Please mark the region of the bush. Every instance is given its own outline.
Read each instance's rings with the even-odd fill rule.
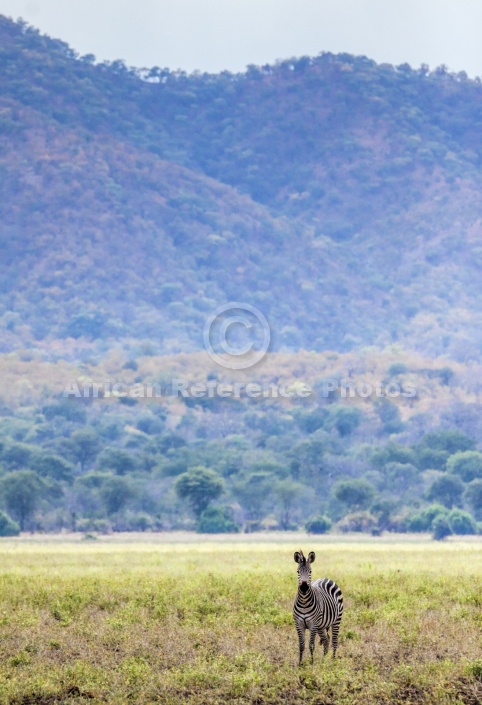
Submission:
[[[418,513],[407,518],[407,530],[413,532],[422,532],[431,531],[433,528],[433,523],[436,518],[440,516],[448,516],[448,510],[443,506],[439,504],[434,504]]]
[[[332,523],[328,517],[320,515],[320,516],[314,518],[307,522],[305,526],[305,530],[310,534],[323,534],[327,532],[331,529]]]
[[[103,534],[109,534],[112,529],[111,524],[107,520],[103,519],[96,519],[82,518],[77,521],[77,531],[82,533],[95,532],[93,531]]]
[[[202,512],[196,529],[198,533],[238,533],[240,526],[234,522],[229,507],[209,507]]]
[[[451,528],[448,517],[443,515],[441,515],[434,519],[433,524],[433,538],[436,540],[442,540],[453,533]]]
[[[378,527],[378,523],[377,518],[367,511],[359,511],[346,515],[337,525],[338,529],[343,532],[365,532],[369,533]]]
[[[154,527],[154,521],[151,516],[144,512],[135,512],[127,511],[125,515],[116,517],[113,527],[113,531],[139,531],[143,532],[147,530],[152,530]]]
[[[482,659],[478,659],[468,664],[467,668],[467,672],[478,681],[482,682]]]
[[[448,516],[449,523],[452,533],[459,535],[477,534],[477,525],[474,519],[468,512],[458,509],[453,509]]]
[[[4,512],[0,511],[0,537],[16,536],[20,534],[20,528],[17,522],[13,520]]]

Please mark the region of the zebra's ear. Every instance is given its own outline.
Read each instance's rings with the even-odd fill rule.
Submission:
[[[308,561],[309,563],[313,563],[315,560],[315,554],[313,551],[309,553],[308,557]]]
[[[300,563],[300,560],[301,556],[300,552],[296,551],[294,554],[294,560],[296,563]]]

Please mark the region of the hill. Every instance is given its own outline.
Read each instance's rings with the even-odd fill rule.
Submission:
[[[376,64],[365,57],[326,54],[283,61],[274,66],[250,67],[244,74],[185,74],[164,69],[128,69],[121,61],[98,65],[92,56],[78,57],[66,44],[43,36],[25,23],[0,19],[0,67],[3,90],[0,100],[1,217],[0,318],[3,352],[25,347],[42,349],[49,357],[82,358],[82,349],[102,353],[120,341],[127,349],[145,338],[158,354],[201,349],[204,318],[219,304],[237,299],[259,306],[271,324],[274,350],[327,349],[346,351],[368,345],[384,346],[396,342],[430,356],[447,355],[461,362],[480,358],[481,331],[479,264],[481,260],[482,86],[461,74]]]

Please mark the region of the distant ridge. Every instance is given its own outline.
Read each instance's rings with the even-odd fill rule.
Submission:
[[[0,17],[0,250],[0,351],[37,346],[49,354],[62,348],[75,358],[82,347],[105,350],[123,341],[150,339],[156,353],[197,350],[202,346],[202,324],[209,311],[225,301],[240,300],[259,306],[271,324],[274,350],[356,350],[368,345],[383,346],[395,342],[428,355],[446,355],[460,361],[481,357],[482,243],[482,85],[461,73],[380,65],[364,57],[325,54],[280,62],[274,66],[250,67],[245,74],[189,75],[157,68],[135,72],[121,62],[95,64],[92,57],[79,58],[66,44],[41,35],[25,24]]]

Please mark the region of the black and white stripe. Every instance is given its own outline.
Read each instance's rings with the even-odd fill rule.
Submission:
[[[325,578],[311,581],[311,565],[315,559],[315,553],[311,551],[306,559],[301,551],[294,553],[294,559],[298,564],[298,590],[293,609],[293,615],[299,639],[299,661],[301,665],[305,644],[305,630],[309,628],[310,634],[309,646],[312,662],[316,636],[318,633],[325,655],[328,651],[330,638],[329,629],[331,628],[333,655],[335,657],[338,644],[338,634],[343,612],[343,598],[341,590],[333,580]]]

